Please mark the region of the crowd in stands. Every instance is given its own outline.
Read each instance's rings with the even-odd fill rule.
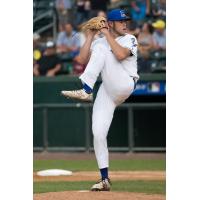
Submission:
[[[85,40],[85,35],[80,30],[81,24],[83,23],[92,17],[99,16],[106,16],[106,13],[111,5],[116,3],[123,2],[119,0],[55,0],[55,8],[58,19],[58,29],[57,38],[53,40],[53,38],[46,38],[46,40],[40,35],[36,33],[33,34],[33,70],[34,76],[54,76],[60,74],[79,74],[83,72],[86,66],[80,63],[79,56],[78,57],[79,51]],[[120,6],[125,9],[132,20],[128,22],[128,27],[129,33],[135,35],[138,41],[138,63],[139,73],[164,72],[166,67],[166,0],[127,0],[127,7]]]

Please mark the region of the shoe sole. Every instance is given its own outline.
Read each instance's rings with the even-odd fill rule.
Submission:
[[[75,98],[67,96],[61,92],[60,95],[63,96],[68,99],[79,100],[85,102],[92,102],[94,100],[89,100],[85,99],[87,100],[76,98]]]
[[[110,189],[101,189],[93,188],[95,189],[91,189],[91,191],[97,192],[106,191],[110,191]]]

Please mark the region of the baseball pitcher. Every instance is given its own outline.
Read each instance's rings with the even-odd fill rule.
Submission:
[[[89,21],[84,25],[84,29],[88,29],[88,32],[86,40],[80,52],[80,58],[83,63],[88,63],[84,73],[79,77],[83,85],[83,88],[79,90],[69,91],[62,91],[61,94],[68,98],[78,99],[84,101],[93,101],[93,94],[92,94],[94,85],[100,73],[103,80],[102,81],[93,106],[92,121],[93,140],[95,153],[99,169],[100,169],[101,179],[91,187],[91,191],[110,191],[111,185],[108,173],[109,163],[109,159],[107,143],[107,136],[112,121],[115,108],[126,100],[134,90],[139,77],[137,73],[137,40],[134,36],[127,33],[127,22],[130,18],[126,16],[124,10],[116,9],[109,12],[106,19],[101,17],[100,20],[98,17]],[[99,30],[103,36],[103,37],[94,40],[94,36]]]

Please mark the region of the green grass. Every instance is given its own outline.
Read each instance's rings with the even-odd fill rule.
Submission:
[[[78,171],[97,171],[98,167],[96,161],[97,160],[34,160],[34,164],[33,168],[35,172],[39,170],[56,168],[61,169],[65,169],[73,171],[73,172]],[[154,194],[165,194],[165,181],[145,181],[133,180],[131,181],[113,181],[112,191],[121,191],[136,192]],[[132,160],[110,160],[110,170],[114,170],[117,171],[122,170],[127,171],[125,170],[135,171],[133,170],[142,171],[147,170],[154,171],[158,170],[165,171],[165,160],[136,160],[130,159]],[[95,183],[92,181],[70,182],[61,181],[56,182],[34,182],[34,193],[55,192],[59,191],[78,190],[87,190]]]
[[[34,160],[33,166],[33,170],[35,171],[54,168],[55,169],[64,169],[74,171],[95,171],[98,169],[97,165],[96,160]],[[158,170],[165,171],[165,160],[137,160],[133,159],[135,160],[111,160],[110,163],[110,170],[116,170],[114,171],[125,170],[137,171],[136,170],[142,171],[147,170],[154,171]]]
[[[121,191],[134,192],[152,194],[165,194],[165,182],[163,181],[113,181],[112,184],[112,191]],[[35,182],[34,185],[34,193],[57,192],[60,191],[81,190],[89,190],[94,183],[95,182],[87,181],[82,181],[80,182]]]

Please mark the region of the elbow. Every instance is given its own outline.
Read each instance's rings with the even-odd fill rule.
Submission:
[[[88,62],[88,58],[85,56],[83,56],[79,54],[79,55],[75,57],[74,61],[75,61],[83,65],[86,65]]]
[[[88,61],[87,58],[85,58],[79,55],[79,56],[76,57],[75,60],[77,62],[84,65],[87,64]]]

